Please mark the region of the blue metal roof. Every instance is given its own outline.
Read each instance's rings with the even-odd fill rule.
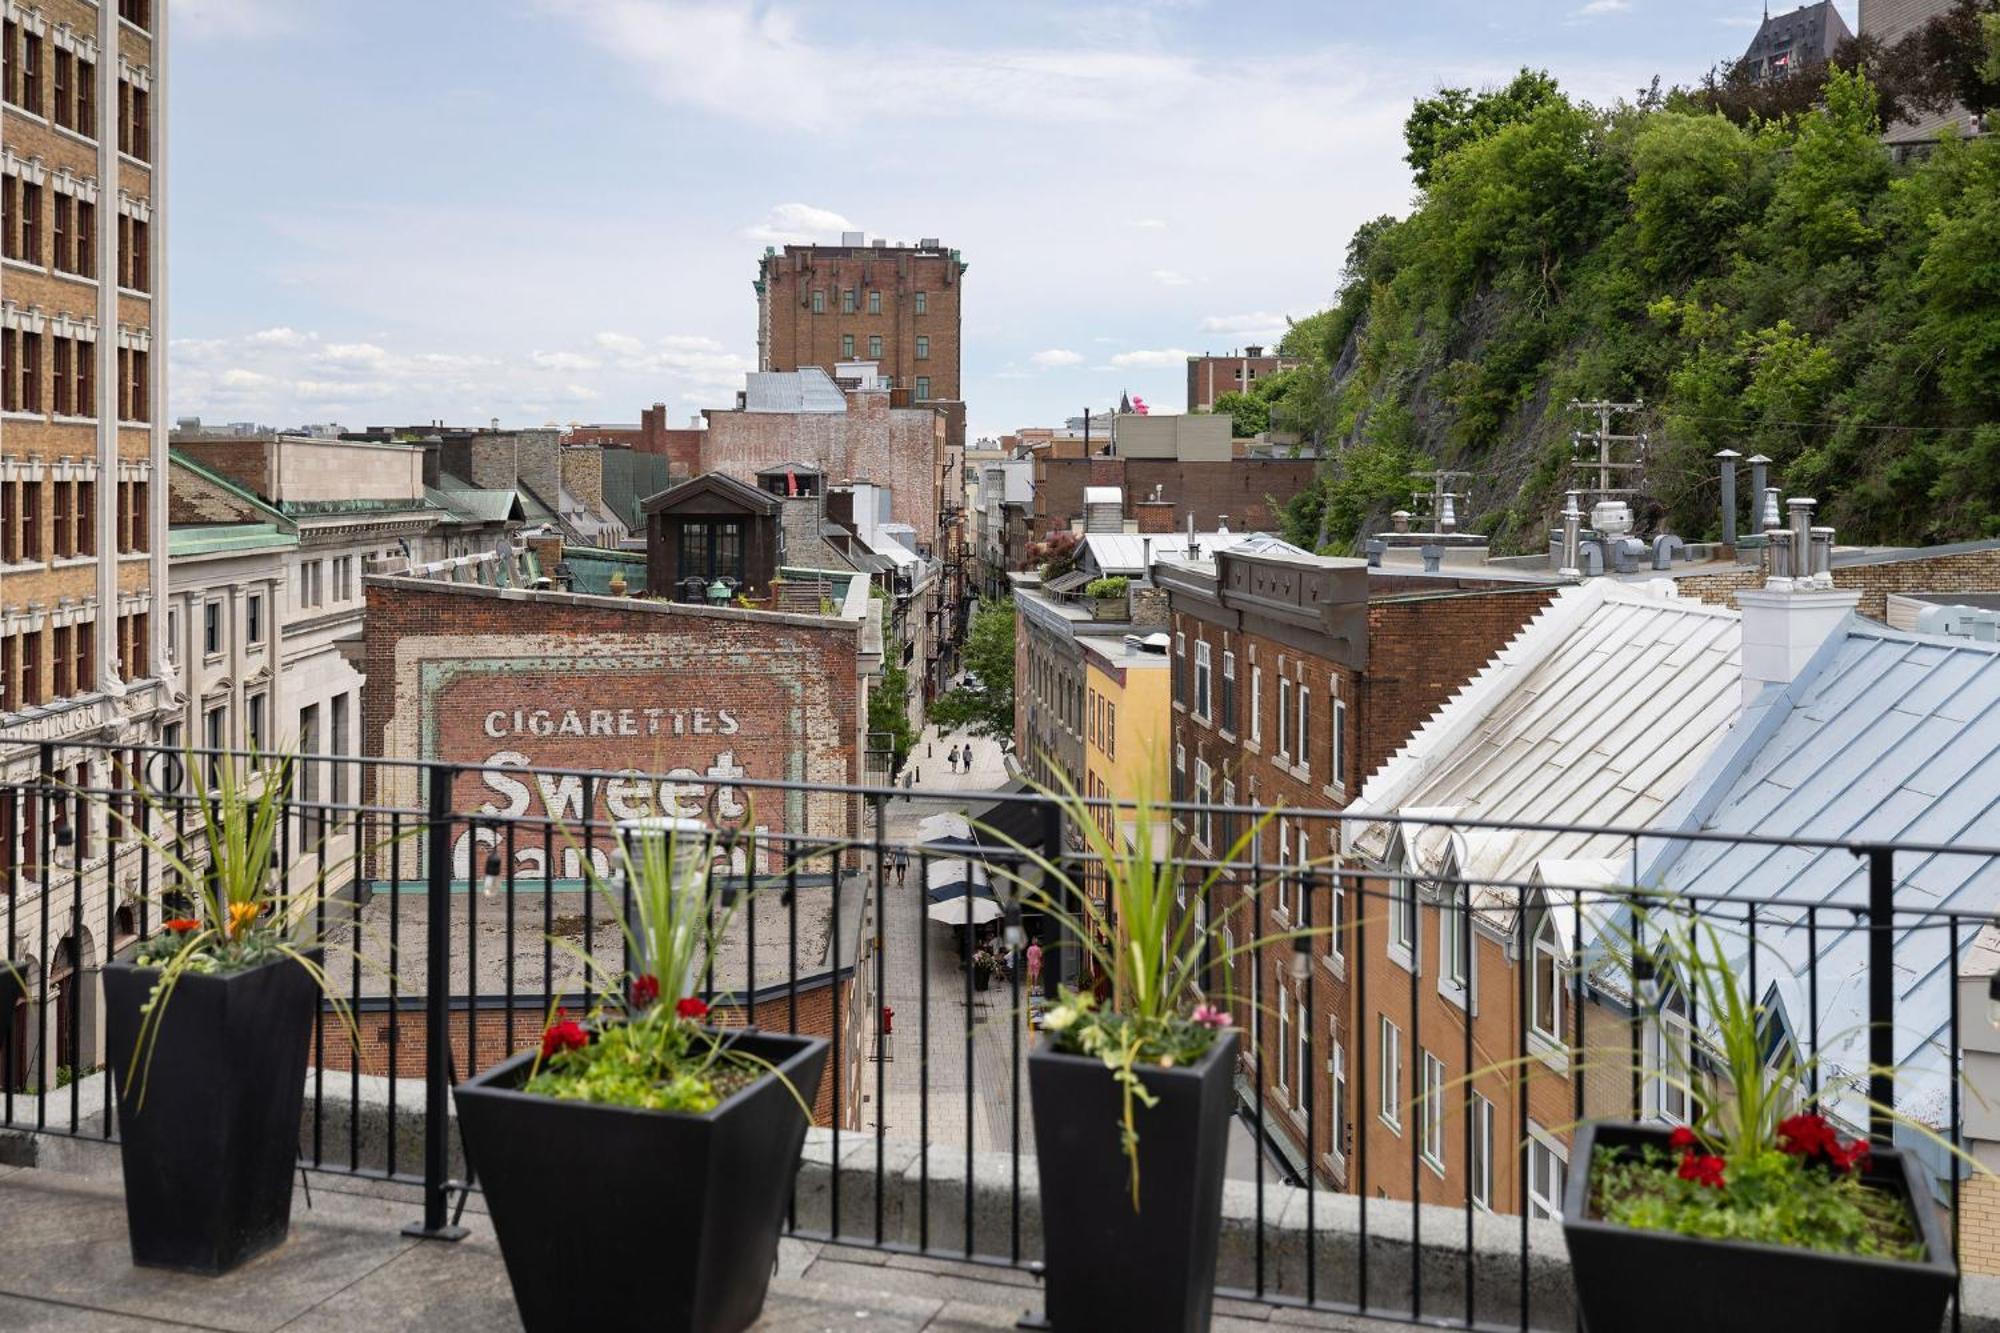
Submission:
[[[1851,615],[1787,688],[1768,687],[1661,821],[1661,827],[1849,841],[2000,845],[2000,647],[1964,639],[1908,633]],[[1757,914],[1760,988],[1773,979],[1794,1033],[1810,1033],[1809,956],[1817,952],[1820,1054],[1827,1070],[1861,1076],[1867,1068],[1867,934],[1849,907],[1867,904],[1867,862],[1851,852],[1725,843],[1661,842],[1639,880],[1681,894],[1782,900],[1799,910],[1765,909]],[[1896,939],[1898,1106],[1933,1125],[1946,1120],[1950,993],[1957,968],[1948,931],[1916,915],[1928,909],[1990,916],[2000,909],[2000,863],[1983,856],[1908,852],[1896,857],[1896,904],[1903,910]],[[1811,950],[1804,908],[1822,909]],[[1978,932],[1969,918],[1956,943],[1968,949]],[[1848,1119],[1866,1120],[1858,1105],[1845,1110]]]

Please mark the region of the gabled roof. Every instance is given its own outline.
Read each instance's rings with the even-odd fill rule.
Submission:
[[[641,507],[644,513],[651,514],[673,509],[698,497],[713,495],[732,505],[757,514],[776,515],[782,507],[781,499],[724,473],[711,472],[678,484],[645,499]]]
[[[443,510],[455,521],[467,523],[489,523],[526,520],[526,512],[516,491],[500,489],[466,489],[425,487],[424,492],[427,502]]]
[[[1740,616],[1733,611],[1673,595],[1668,585],[1637,586],[1597,580],[1565,590],[1429,721],[1366,784],[1348,813],[1421,814],[1425,823],[1397,838],[1395,825],[1351,820],[1342,825],[1345,850],[1380,861],[1405,844],[1420,871],[1437,872],[1448,858],[1470,880],[1524,882],[1565,862],[1630,853],[1630,840],[1600,833],[1454,829],[1461,819],[1635,827],[1652,822],[1693,776],[1740,709]],[[1493,911],[1511,911],[1513,893],[1489,893]]]
[[[1769,687],[1658,826],[1662,828],[1865,842],[1902,841],[1989,848],[2000,845],[2000,645],[1900,631],[1852,615],[1786,688]],[[1822,1056],[1834,1069],[1866,1069],[1866,936],[1846,906],[1867,903],[1867,862],[1846,851],[1661,840],[1651,843],[1639,882],[1676,892],[1796,903],[1797,912],[1766,908],[1759,912],[1759,965],[1764,978],[1775,977],[1789,1012],[1810,1023],[1809,961],[1816,946]],[[1922,910],[1961,912],[1984,922],[2000,911],[2000,860],[1984,855],[1909,853],[1895,859],[1897,930],[1897,1058],[1908,1065],[1898,1084],[1899,1106],[1936,1124],[1945,1119],[1946,1073],[1938,1052],[1950,1039],[1946,1029],[1954,974],[1940,928],[1918,929]],[[1819,912],[1809,939],[1804,908],[1843,908]]]

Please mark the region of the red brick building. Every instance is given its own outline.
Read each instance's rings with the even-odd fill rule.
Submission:
[[[1277,531],[1282,523],[1282,506],[1312,481],[1316,460],[1242,457],[1214,461],[1106,456],[1065,458],[1037,457],[1031,539],[1043,540],[1084,517],[1083,492],[1087,486],[1117,486],[1123,490],[1124,517],[1135,521],[1139,532],[1183,531],[1191,517],[1196,531]]]
[[[1190,356],[1187,360],[1187,409],[1190,413],[1211,410],[1217,398],[1228,392],[1246,392],[1256,387],[1258,381],[1302,364],[1298,359],[1267,353],[1262,346],[1250,345],[1225,355]]]
[[[912,405],[946,405],[952,443],[964,446],[960,341],[962,278],[968,266],[955,251],[928,237],[914,245],[867,241],[861,233],[845,233],[840,245],[793,245],[765,250],[753,286],[758,296],[758,367],[765,371],[791,371],[814,365],[832,375],[841,362],[872,361]]]
[[[665,405],[658,403],[641,411],[638,425],[591,423],[573,424],[563,441],[569,445],[596,445],[609,448],[626,448],[638,452],[667,457],[674,465],[674,471],[694,475],[698,472],[702,432],[700,425],[677,428],[667,426]]]
[[[1297,1169],[1344,1188],[1348,1182],[1347,1153],[1357,1113],[1342,1068],[1352,1007],[1348,979],[1355,905],[1328,871],[1340,852],[1338,821],[1290,813],[1339,811],[1409,736],[1556,595],[1554,582],[1504,576],[1378,575],[1356,560],[1222,549],[1210,563],[1155,564],[1153,577],[1168,593],[1172,631],[1172,774],[1178,799],[1275,811],[1239,859],[1269,871],[1225,873],[1206,903],[1188,905],[1222,924],[1222,952],[1287,932],[1315,929],[1308,980],[1292,979],[1292,942],[1279,938],[1211,969],[1210,988],[1231,994],[1237,1021],[1246,1031],[1244,1073],[1257,1078],[1259,1048],[1266,1132]],[[1243,828],[1227,817],[1199,816],[1176,823],[1196,859],[1224,858]]]

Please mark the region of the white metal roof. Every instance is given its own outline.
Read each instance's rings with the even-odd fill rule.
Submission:
[[[1350,812],[1422,814],[1426,822],[1404,830],[1403,853],[1420,872],[1438,873],[1449,857],[1467,880],[1521,882],[1534,877],[1539,864],[1560,881],[1571,868],[1563,862],[1632,855],[1630,840],[1604,834],[1454,829],[1455,818],[1642,828],[1656,818],[1690,780],[1735,718],[1740,706],[1740,618],[1737,612],[1674,596],[1666,583],[1641,586],[1598,580],[1565,590],[1367,782]],[[1379,861],[1398,846],[1394,824],[1349,821],[1342,826],[1346,849]],[[1493,912],[1512,908],[1512,892],[1487,894]]]
[[[744,405],[746,412],[804,412],[837,413],[846,411],[846,397],[837,384],[819,367],[809,366],[797,371],[783,372],[751,372],[747,375]]]

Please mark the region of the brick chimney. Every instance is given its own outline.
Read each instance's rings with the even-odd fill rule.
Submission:
[[[1175,529],[1177,505],[1171,500],[1142,500],[1134,504],[1138,532],[1144,534],[1172,533]]]

